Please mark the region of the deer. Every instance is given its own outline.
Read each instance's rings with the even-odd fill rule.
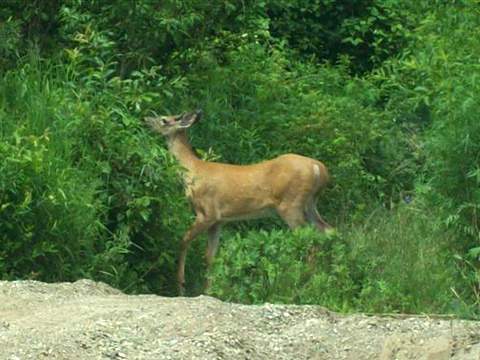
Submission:
[[[277,213],[291,229],[302,227],[312,224],[320,232],[328,232],[333,230],[321,217],[317,209],[317,199],[328,183],[329,179],[327,167],[320,161],[300,155],[288,153],[269,160],[249,165],[238,165],[205,161],[196,156],[187,137],[187,129],[198,122],[202,116],[202,112],[198,110],[177,115],[144,117],[144,121],[151,131],[163,135],[166,139],[169,151],[176,159],[180,166],[185,189],[185,195],[194,212],[195,220],[182,238],[177,273],[177,284],[180,295],[184,295],[185,281],[185,263],[189,245],[201,234],[206,232],[208,243],[205,254],[207,266],[207,270],[211,268],[212,262],[217,253],[222,225],[226,222],[238,221],[265,217]]]

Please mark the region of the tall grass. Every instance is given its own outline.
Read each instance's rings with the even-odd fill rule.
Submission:
[[[95,198],[96,191],[85,165],[74,165],[74,153],[79,151],[68,132],[69,121],[60,116],[65,101],[62,81],[56,78],[53,68],[44,68],[37,62],[31,61],[17,71],[11,71],[4,75],[0,89],[2,124],[1,134],[2,170],[0,193],[2,210],[0,223],[2,238],[1,244],[2,272],[4,277],[10,278],[34,276],[47,280],[72,279],[81,276],[88,264],[86,254],[92,254],[101,237],[103,230],[98,218],[103,209]]]
[[[359,261],[360,271],[365,277],[357,300],[359,305],[365,312],[404,312],[408,313],[429,312],[453,312],[454,292],[451,290],[460,285],[456,279],[452,260],[446,248],[451,241],[449,234],[442,232],[435,214],[425,212],[424,207],[417,207],[414,203],[407,205],[402,205],[390,210],[383,209],[372,212],[367,221],[361,225],[345,227],[343,234],[352,244],[352,257]]]

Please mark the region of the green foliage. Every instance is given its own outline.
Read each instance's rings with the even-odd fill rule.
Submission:
[[[65,159],[57,159],[53,150],[55,146],[52,135],[48,129],[39,135],[32,134],[27,128],[25,121],[35,122],[35,118],[19,119],[12,117],[18,124],[13,133],[7,133],[0,145],[1,170],[0,193],[1,210],[0,215],[0,269],[4,278],[32,277],[52,281],[67,279],[72,280],[84,274],[84,270],[88,265],[88,255],[94,254],[100,237],[103,233],[103,229],[98,219],[98,212],[103,207],[95,200],[95,188],[89,187],[89,180],[85,173],[69,166]],[[8,120],[12,114],[2,116],[3,120]],[[42,122],[42,114],[37,114]]]
[[[18,49],[19,51],[20,46],[19,46],[21,38],[20,33],[20,25],[19,21],[16,21],[9,17],[7,20],[0,22],[0,64],[3,68],[7,67],[13,63],[19,58]]]
[[[433,57],[428,61],[422,56],[417,60],[420,68],[429,67],[429,76],[431,80],[424,91],[424,101],[431,103],[433,124],[426,142],[426,150],[428,154],[428,169],[432,175],[429,184],[432,188],[432,201],[448,214],[447,223],[457,227],[467,235],[476,246],[480,246],[480,227],[476,214],[480,209],[480,124],[478,120],[479,110],[474,104],[480,100],[479,93],[480,85],[477,80],[480,75],[478,61],[470,58],[471,51],[480,50],[479,29],[480,22],[474,11],[476,4],[467,2],[461,14],[449,14],[448,9],[437,12],[435,19],[442,18],[436,25],[437,32],[430,36],[429,45],[425,52]],[[434,25],[426,22],[421,30],[430,32]],[[446,31],[453,27],[457,29],[447,36]],[[461,49],[452,50],[454,45]]]
[[[23,55],[26,44],[34,43],[44,52],[49,53],[55,50],[55,42],[66,44],[88,42],[92,34],[98,34],[109,47],[111,51],[96,54],[99,60],[106,55],[118,63],[117,71],[120,77],[130,76],[136,69],[159,64],[175,71],[185,72],[190,66],[194,57],[206,49],[212,50],[211,54],[218,59],[223,59],[223,52],[249,42],[266,44],[284,41],[307,58],[314,57],[321,61],[335,62],[345,56],[353,58],[351,70],[355,72],[364,72],[398,52],[407,39],[409,20],[397,1],[333,1],[329,0],[305,1],[301,0],[222,2],[184,1],[170,0],[159,3],[150,0],[132,1],[97,1],[51,0],[47,1],[8,1],[0,11],[0,36],[9,37],[2,50]]]
[[[55,35],[58,27],[56,16],[61,2],[54,0],[4,0],[0,9],[0,71],[4,71],[13,67],[19,59],[29,53],[33,49],[47,53],[51,51],[56,43]]]
[[[353,300],[353,295],[356,291],[354,282],[351,278],[353,264],[348,257],[348,245],[338,237],[319,234],[316,230],[308,228],[289,232],[280,230],[271,232],[253,231],[243,236],[238,234],[226,240],[220,257],[214,262],[214,266],[209,276],[212,283],[209,293],[225,300],[246,303],[257,303],[270,302],[322,304],[336,310],[348,310]]]
[[[14,141],[2,142],[2,226],[8,227],[2,245],[2,264],[5,276],[11,278],[27,276],[31,273],[43,280],[73,279],[82,276],[90,276],[130,290],[173,291],[173,283],[167,280],[174,271],[177,246],[170,239],[179,237],[183,224],[189,217],[185,211],[176,214],[177,210],[186,207],[180,188],[175,172],[170,160],[166,161],[166,153],[139,129],[142,125],[131,116],[138,108],[138,102],[148,98],[148,93],[137,96],[134,81],[111,78],[109,82],[104,75],[105,68],[91,68],[90,76],[81,78],[85,83],[84,91],[78,94],[72,84],[77,81],[75,72],[58,67],[45,68],[41,61],[36,64],[27,65],[17,73],[6,74],[2,110],[2,139],[13,137]],[[164,158],[168,168],[163,168],[158,158]],[[83,71],[83,65],[77,65],[74,71]],[[167,218],[161,214],[174,214]]]
[[[374,0],[350,1],[342,1],[320,0],[313,1],[301,0],[286,0],[284,1],[270,1],[267,11],[271,22],[271,29],[273,36],[286,39],[291,47],[296,49],[305,56],[335,62],[339,61],[343,57],[352,58],[351,69],[358,74],[371,69],[389,57],[396,54],[404,44],[409,34],[408,28],[409,22],[408,13],[402,10],[401,1],[378,1]]]
[[[240,4],[233,2],[204,2],[196,0],[183,1],[169,0],[160,4],[150,1],[112,1],[92,2],[65,1],[58,14],[63,25],[61,29],[61,39],[70,43],[89,42],[92,35],[101,36],[104,43],[110,45],[110,50],[103,53],[116,60],[118,73],[121,77],[130,76],[137,68],[161,65],[171,74],[185,71],[192,61],[191,57],[206,46],[214,48],[219,57],[223,48],[237,44],[245,30],[252,35],[261,31],[264,27],[261,15],[256,13],[262,6],[253,1],[247,1]]]
[[[480,74],[477,60],[470,55],[480,49],[478,3],[474,1],[461,1],[454,4],[443,4],[430,9],[417,26],[415,40],[404,57],[391,60],[385,68],[378,71],[378,79],[390,98],[387,105],[398,121],[403,123],[415,133],[420,133],[423,139],[418,145],[417,153],[423,160],[424,166],[416,181],[416,193],[424,200],[428,209],[434,209],[441,220],[441,226],[446,231],[453,230],[457,233],[449,242],[450,250],[459,261],[459,274],[471,282],[467,294],[460,295],[475,299],[478,306],[478,272],[472,269],[479,266],[478,256],[474,255],[480,246],[478,215],[480,200],[479,156],[480,124],[478,120],[478,109],[474,104],[478,103],[479,84],[477,80]]]
[[[446,257],[445,248],[449,235],[442,233],[433,215],[422,213],[421,208],[414,205],[403,205],[391,210],[378,210],[369,214],[369,220],[362,225],[346,227],[343,232],[332,235],[319,234],[313,229],[302,229],[291,232],[279,231],[252,231],[244,235],[236,234],[226,238],[219,257],[214,263],[213,269],[209,275],[211,286],[209,293],[224,300],[245,303],[257,303],[270,302],[318,304],[339,311],[357,311],[389,313],[445,312],[470,317],[478,313],[478,309],[466,306],[472,302],[457,297],[461,289],[468,285],[467,278],[460,281],[456,278],[453,264],[455,259]],[[314,247],[316,256],[312,258],[311,254]]]

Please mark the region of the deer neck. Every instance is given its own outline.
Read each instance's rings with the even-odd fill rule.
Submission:
[[[168,137],[168,144],[169,150],[175,157],[182,167],[186,168],[187,170],[192,171],[196,164],[201,161],[194,153],[186,135],[186,131],[180,131]]]

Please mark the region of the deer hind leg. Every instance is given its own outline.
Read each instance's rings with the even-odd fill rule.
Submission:
[[[178,267],[177,279],[178,283],[178,288],[180,295],[184,295],[185,275],[185,265],[188,248],[190,243],[194,241],[197,237],[200,234],[211,226],[213,222],[211,221],[206,221],[203,216],[199,216],[194,222],[191,227],[184,236],[182,240],[181,247],[179,262]]]
[[[316,198],[312,198],[307,202],[305,210],[308,221],[314,225],[319,232],[323,232],[328,231],[332,229],[330,225],[323,220],[319,214],[316,205]]]
[[[210,270],[212,263],[212,262],[216,255],[217,254],[220,236],[221,232],[222,224],[220,222],[213,225],[208,229],[207,233],[208,241],[208,245],[206,251],[206,255],[205,253],[207,264],[207,269]]]
[[[305,211],[306,211],[307,218],[309,222],[315,225],[316,229],[320,232],[332,231],[332,227],[325,222],[321,217],[318,212],[316,204],[316,198],[312,197],[307,203]],[[314,267],[316,256],[319,250],[319,245],[313,245],[309,252],[307,256],[307,262],[313,270]]]
[[[286,224],[292,229],[306,226],[308,223],[302,208],[296,204],[291,206],[287,205],[284,205],[277,208],[277,211]]]
[[[300,206],[298,207],[294,207],[283,210],[277,210],[283,219],[291,229],[307,226],[309,222],[313,222],[310,218],[304,206]],[[318,246],[314,245],[308,251],[306,257],[306,261],[309,265],[311,269],[313,269],[315,257],[318,251]],[[316,223],[314,223],[317,228],[317,230],[321,231]]]
[[[207,264],[207,272],[210,271],[212,264],[213,260],[217,254],[220,237],[222,225],[223,224],[219,222],[211,226],[207,231],[208,244],[205,255]],[[207,290],[210,286],[210,282],[208,278],[208,273],[204,285],[204,290]]]

